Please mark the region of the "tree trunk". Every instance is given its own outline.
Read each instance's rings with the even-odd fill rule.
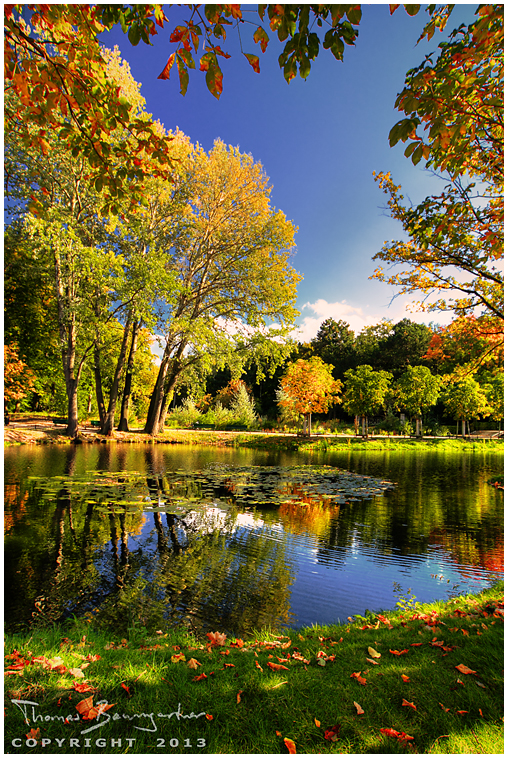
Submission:
[[[161,407],[163,402],[164,386],[166,376],[169,364],[169,357],[162,359],[157,378],[151,398],[144,429],[144,433],[154,436],[158,433],[159,420]]]
[[[100,351],[96,341],[94,344],[94,373],[96,393],[96,397],[100,422],[102,431],[106,415],[102,385],[102,381],[100,363]]]
[[[108,408],[102,428],[102,433],[109,436],[113,433],[114,420],[118,397],[120,376],[124,366],[126,357],[128,337],[130,329],[131,319],[131,315],[129,314],[124,328],[120,352],[115,370],[112,387],[110,393]]]
[[[74,438],[77,436],[79,428],[78,421],[78,399],[77,394],[78,384],[78,380],[73,377],[66,378],[67,397],[68,401],[67,406],[67,417],[68,423],[66,431],[66,435]]]
[[[362,437],[364,437],[368,436],[368,430],[367,417],[364,415],[361,416],[362,428]]]
[[[129,408],[132,386],[132,380],[134,360],[137,348],[137,342],[140,326],[140,321],[136,320],[133,325],[132,332],[132,338],[127,365],[125,381],[121,407],[120,418],[118,428],[119,431],[129,432],[128,421]]]
[[[311,413],[309,413],[308,416],[308,432],[309,438],[311,435],[311,424],[312,422],[311,417]]]
[[[462,427],[462,437],[465,438],[466,434],[465,435],[466,425],[466,419],[464,418],[461,419]]]

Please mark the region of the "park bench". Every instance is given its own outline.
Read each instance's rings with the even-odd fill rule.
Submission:
[[[92,420],[91,419],[90,424],[93,428],[100,428],[101,424],[100,420]]]
[[[68,425],[68,419],[63,417],[54,417],[53,416],[52,421],[54,425]]]

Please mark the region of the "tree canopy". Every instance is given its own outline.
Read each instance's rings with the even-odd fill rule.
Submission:
[[[288,365],[282,378],[280,386],[282,393],[280,397],[279,404],[282,408],[287,407],[308,418],[308,435],[311,431],[311,414],[326,411],[331,405],[340,401],[338,394],[342,386],[341,382],[333,378],[331,365],[327,364],[316,355],[307,360],[300,359]]]

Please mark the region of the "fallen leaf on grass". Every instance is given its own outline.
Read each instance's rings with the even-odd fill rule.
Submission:
[[[416,711],[417,709],[414,703],[410,702],[405,699],[403,699],[402,702],[402,706],[405,706],[410,707]]]
[[[214,718],[212,714],[207,714],[209,713],[205,714],[206,719],[210,721]]]
[[[379,666],[379,662],[374,660],[370,658],[366,658],[367,661],[372,664],[377,666],[378,664]]]
[[[73,668],[68,670],[68,673],[72,676],[76,678],[84,678],[84,674],[83,671],[79,668]]]
[[[263,671],[263,668],[262,668],[257,660],[255,660],[255,664],[256,666],[259,670]]]
[[[350,676],[350,678],[355,678],[359,684],[365,686],[367,682],[367,680],[361,676],[361,672],[353,672]]]
[[[241,701],[241,695],[243,692],[241,689],[237,694],[236,699],[238,705]]]
[[[132,695],[132,694],[129,687],[123,682],[121,682],[121,686],[127,693],[128,697],[131,697]]]
[[[94,688],[87,683],[88,682],[79,683],[76,681],[74,681],[72,687],[76,692],[82,693],[90,691],[94,691]]]
[[[398,732],[391,728],[380,728],[380,732],[388,736],[395,737],[401,744],[405,745],[406,742],[415,738],[403,732]]]
[[[354,703],[354,705],[357,711],[357,715],[361,715],[364,714],[364,711],[360,705],[355,701],[353,701]]]
[[[421,642],[417,643],[411,643],[410,647],[411,646],[420,646],[424,644]]]
[[[187,666],[190,668],[195,670],[196,669],[203,664],[200,663],[200,662],[193,658],[192,658],[187,662]]]
[[[369,655],[374,658],[378,658],[381,657],[381,654],[371,647],[369,645],[368,649]]]
[[[220,633],[217,631],[213,633],[207,633],[207,637],[208,637],[212,645],[213,646],[218,645],[216,646],[221,646],[225,644],[226,636],[228,635]]]
[[[394,650],[390,649],[389,652],[395,655],[399,656],[407,653],[408,651],[409,653],[408,649],[400,650],[402,651]]]
[[[235,667],[235,664],[229,663],[224,663],[224,668],[233,667]]]
[[[269,661],[267,663],[268,667],[269,667],[273,670],[279,671],[280,670],[290,670],[286,666],[279,664],[271,663],[273,662]]]
[[[230,645],[231,647],[235,647],[242,648],[244,645],[244,643],[242,639],[236,638]]]
[[[466,710],[457,710],[456,713],[462,715],[468,714],[470,712]]]
[[[460,664],[454,667],[461,673],[467,675],[472,674],[476,674],[476,671],[474,671],[462,664]]]
[[[305,659],[299,652],[295,651],[294,653],[293,651],[292,657],[293,659],[301,661],[306,664],[310,664],[310,660]]]
[[[92,720],[102,713],[111,708],[116,704],[102,704],[94,706],[93,703],[93,696],[91,696],[81,701],[76,705],[76,709],[83,719],[84,720]]]
[[[29,733],[25,735],[27,739],[31,739],[38,740],[40,737],[40,728],[36,729],[32,728]]]
[[[410,680],[410,679],[407,675],[403,674],[402,673],[401,677],[404,682],[409,682]]]
[[[203,673],[203,674],[193,677],[192,680],[197,682],[207,678],[207,675]]]
[[[325,730],[325,734],[324,735],[325,739],[329,741],[334,742],[338,741],[339,737],[340,726],[341,725],[337,724]]]
[[[315,725],[319,728],[321,726],[321,722],[316,718],[314,718]]]
[[[186,660],[185,656],[183,653],[179,653],[171,656],[171,662],[175,663]]]
[[[296,754],[296,746],[294,741],[288,738],[284,738],[284,742],[288,750],[289,754]]]
[[[446,707],[441,703],[439,703],[440,707],[446,712],[449,712],[450,710],[451,709]]]

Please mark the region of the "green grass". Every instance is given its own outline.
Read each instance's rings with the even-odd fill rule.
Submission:
[[[162,634],[134,631],[123,641],[83,620],[45,630],[6,636],[6,649],[6,665],[26,662],[17,673],[6,675],[5,751],[9,753],[288,753],[284,738],[295,741],[297,753],[503,753],[503,585],[499,583],[484,593],[374,616],[356,617],[353,623],[279,632],[261,630],[237,647],[232,637],[212,646],[207,638],[197,640],[184,630],[161,630]],[[115,705],[97,720],[63,722],[57,716],[77,715],[76,704],[89,697]],[[79,680],[67,671],[52,671],[33,660],[36,656],[60,657],[66,669],[88,664]],[[28,707],[29,725],[12,699],[29,700],[39,705]],[[25,745],[31,727],[39,727],[38,745]],[[414,737],[406,742],[380,732],[385,728]],[[80,693],[73,689],[73,682],[89,683],[92,691]],[[326,740],[326,731],[338,724],[338,740]],[[33,723],[32,707],[45,718]],[[461,664],[477,673],[460,673],[456,667]],[[187,665],[192,657],[201,663],[195,670]],[[101,727],[83,735],[82,731],[101,723]],[[368,646],[381,655],[376,659],[369,654]],[[355,701],[365,712],[358,716]],[[397,656],[389,650],[408,651]],[[287,668],[270,669],[269,663]],[[416,707],[403,706],[403,699]],[[135,725],[152,731],[135,730]],[[186,661],[173,658],[182,654]]]
[[[341,438],[319,437],[307,439],[290,436],[238,434],[232,441],[235,446],[241,447],[296,450],[306,452],[319,451],[368,450],[442,450],[471,452],[494,451],[504,452],[504,440],[479,439],[474,440],[450,439],[425,439],[421,440],[398,437],[387,437],[363,439],[359,437]]]

